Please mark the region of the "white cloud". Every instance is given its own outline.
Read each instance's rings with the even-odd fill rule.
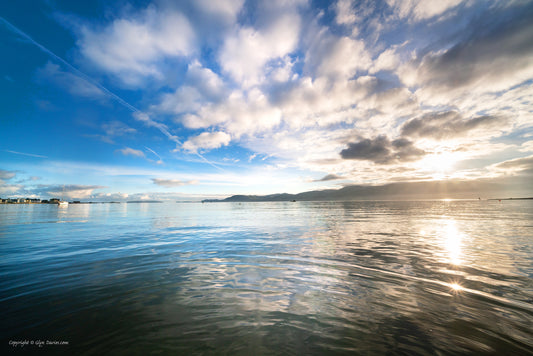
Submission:
[[[361,77],[351,80],[338,80],[332,83],[327,78],[320,78],[313,80],[309,77],[304,77],[286,90],[275,93],[277,100],[277,104],[281,110],[285,122],[292,128],[299,128],[317,125],[326,127],[333,124],[342,122],[351,123],[361,118],[355,106],[363,104],[363,99],[371,93],[377,83],[376,79],[372,77]]]
[[[193,53],[195,49],[195,34],[187,18],[178,11],[167,9],[161,9],[151,6],[131,18],[118,18],[109,25],[103,28],[97,28],[85,26],[81,30],[81,37],[78,41],[78,45],[83,56],[91,61],[102,69],[116,75],[125,83],[131,85],[138,85],[144,77],[150,76],[161,79],[162,73],[157,64],[165,58],[187,56]]]
[[[38,188],[33,189],[30,191],[40,196],[45,197],[45,196],[58,198],[65,199],[84,199],[89,197],[93,194],[94,190],[106,188],[105,186],[91,185],[53,185],[49,186],[45,185],[39,185]]]
[[[221,78],[215,73],[209,69],[202,67],[200,63],[195,60],[188,66],[188,70],[185,79],[185,84],[179,88],[173,93],[167,93],[162,95],[160,103],[152,108],[164,112],[178,114],[193,112],[197,111],[204,105],[211,102],[218,102],[228,95],[227,90]]]
[[[519,150],[519,151],[524,152],[533,152],[533,140],[529,140],[531,141],[524,142],[521,146]]]
[[[326,28],[322,28],[318,33],[314,35],[306,54],[306,59],[304,71],[308,75],[315,77],[325,76],[334,79],[348,79],[355,75],[358,70],[365,70],[369,69],[372,63],[371,59],[366,49],[364,41],[352,39],[348,37],[338,37],[331,34]]]
[[[94,137],[102,141],[108,143],[113,144],[115,143],[114,139],[115,137],[128,136],[137,133],[137,130],[127,125],[120,121],[114,120],[102,124],[101,127],[105,134],[101,135],[97,134],[93,135],[85,135],[88,137]]]
[[[184,125],[190,128],[206,128],[212,126],[219,126],[229,133],[237,138],[244,134],[251,134],[271,129],[280,123],[281,119],[281,111],[270,103],[267,96],[263,92],[256,88],[244,93],[240,91],[235,91],[229,96],[227,100],[216,105],[205,105],[195,114],[187,115],[183,117],[183,121]]]
[[[373,63],[370,73],[375,73],[384,70],[394,71],[397,70],[400,64],[400,60],[396,52],[396,47],[394,46],[383,51]]]
[[[133,128],[130,127],[121,121],[113,120],[102,124],[102,128],[107,136],[122,136],[132,134],[137,132],[137,130]]]
[[[202,11],[206,12],[212,15],[217,18],[222,18],[228,23],[233,23],[236,19],[236,18],[244,3],[244,0],[219,0],[215,1],[209,0],[197,0],[193,3],[202,9]]]
[[[249,27],[243,27],[239,28],[230,36],[225,40],[219,56],[219,60],[223,70],[229,74],[233,79],[245,87],[248,87],[260,83],[264,78],[264,68],[268,61],[278,58],[281,58],[295,50],[298,43],[300,27],[300,19],[298,15],[293,13],[288,13],[280,16],[266,28],[260,30]]]
[[[201,149],[215,149],[224,146],[228,145],[231,140],[231,136],[224,132],[204,132],[197,136],[189,138],[183,145],[182,148],[188,151],[196,153]]]
[[[387,2],[393,9],[395,15],[402,19],[408,18],[411,21],[416,21],[425,20],[440,15],[461,3],[464,0],[441,0],[437,1],[431,0],[387,0]]]
[[[352,24],[358,20],[358,19],[353,8],[353,2],[350,0],[338,0],[334,6],[336,13],[336,17],[335,19],[338,24],[348,24],[346,25]]]
[[[390,8],[385,11],[370,1],[339,1],[327,10],[335,12],[337,26],[326,27],[330,18],[312,11],[297,11],[302,4],[282,0],[243,6],[243,1],[210,2],[202,0],[181,11],[177,3],[164,11],[152,6],[131,18],[121,17],[104,28],[86,27],[79,42],[82,53],[105,70],[131,83],[148,76],[165,79],[164,93],[152,94],[147,90],[142,102],[148,104],[149,113],[135,112],[134,117],[149,127],[155,127],[177,144],[177,149],[192,153],[224,147],[233,142],[251,150],[250,162],[258,155],[268,157],[273,169],[288,167],[324,171],[362,180],[387,180],[393,170],[372,167],[372,162],[341,160],[339,153],[358,137],[386,136],[391,143],[402,139],[404,124],[425,117],[425,131],[412,132],[411,139],[431,157],[456,149],[468,138],[470,152],[481,152],[480,147],[515,127],[529,128],[532,85],[515,86],[531,77],[530,26],[521,22],[505,27],[502,22],[477,30],[441,33],[448,15],[453,15],[459,0],[441,1],[388,1]],[[425,113],[456,111],[459,115],[445,127],[427,118]],[[427,177],[427,171],[409,161],[405,165],[402,179]],[[476,117],[503,117],[506,110],[511,120],[493,120],[493,125],[481,125],[474,130],[467,130],[468,125],[476,125]],[[410,31],[422,26],[429,32],[419,36],[434,42],[418,47],[419,37],[403,33],[406,28]],[[180,140],[170,132],[180,132],[181,125],[189,129],[202,129],[203,133]],[[188,181],[165,176],[159,181],[179,186]],[[144,152],[126,147],[118,152],[144,158]],[[118,134],[128,129],[109,126],[106,131]],[[214,29],[220,29],[213,39],[203,38]],[[513,89],[503,93],[487,92],[491,90],[507,89],[514,85]],[[397,31],[393,36],[382,37],[383,31]],[[223,162],[236,162],[238,158],[226,157]],[[525,145],[514,150],[526,150],[530,146]],[[386,43],[391,38],[398,42]]]
[[[14,184],[7,184],[1,180],[0,181],[0,194],[8,194],[10,195],[15,194],[23,190],[23,186],[22,185]]]
[[[88,197],[92,202],[92,200],[99,201],[124,201],[131,197],[128,193],[123,193],[117,192],[119,193],[93,193]],[[136,199],[131,199],[134,200]]]
[[[179,187],[187,185],[199,184],[197,180],[193,180],[185,181],[174,179],[165,179],[153,178],[152,180],[154,184],[165,187],[170,188],[175,187]]]
[[[124,155],[127,156],[145,157],[145,155],[143,151],[137,150],[129,147],[125,147],[125,148],[117,150],[117,152],[119,152]]]

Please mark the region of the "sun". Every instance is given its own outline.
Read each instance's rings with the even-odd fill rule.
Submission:
[[[451,152],[438,152],[440,153],[430,154],[420,161],[421,168],[429,173],[433,175],[434,178],[441,178],[448,175],[452,173],[455,166],[459,159],[458,155]]]

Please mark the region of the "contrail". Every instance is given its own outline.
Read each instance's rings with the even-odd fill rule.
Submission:
[[[167,126],[159,122],[152,120],[147,114],[143,112],[100,84],[65,60],[36,41],[30,36],[12,24],[1,16],[0,19],[8,29],[25,39],[53,58],[55,59],[67,67],[79,77],[103,91],[107,95],[134,113],[134,117],[138,120],[144,122],[147,126],[151,126],[156,128],[168,138],[172,141],[181,146],[184,144],[175,136],[170,133]],[[205,162],[219,170],[224,171],[221,167],[219,167],[199,153],[194,153]]]
[[[22,155],[27,156],[41,158],[48,158],[47,156],[35,154],[21,152],[4,149],[3,151],[6,152],[14,154]]]
[[[156,156],[157,156],[158,160],[157,164],[164,163],[162,159],[155,151],[150,148],[146,146],[145,145],[145,149],[146,149],[152,153]]]

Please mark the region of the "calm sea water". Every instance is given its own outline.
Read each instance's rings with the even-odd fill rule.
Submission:
[[[442,201],[434,202],[355,202],[111,204],[71,205],[64,209],[53,205],[0,205],[0,268],[1,338],[3,349],[70,354],[218,354],[241,355],[366,354],[499,354],[504,355],[533,354],[533,201]]]

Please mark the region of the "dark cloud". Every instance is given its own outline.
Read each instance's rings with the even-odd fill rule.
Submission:
[[[337,174],[329,174],[319,179],[313,181],[316,182],[320,182],[334,180],[344,179],[344,177],[336,175]]]
[[[391,142],[386,136],[381,135],[373,139],[363,139],[357,142],[352,143],[348,143],[348,147],[340,152],[341,157],[344,159],[368,160],[378,164],[391,164],[400,162],[413,161],[418,159],[426,153],[422,150],[414,146],[413,142],[404,138],[397,139]]]
[[[454,111],[446,111],[448,112],[434,113],[427,114],[419,118],[412,119],[406,122],[401,129],[402,135],[424,137],[430,137],[436,139],[445,139],[463,136],[470,131],[482,127],[486,128],[503,125],[507,122],[507,118],[496,116],[481,116],[470,119],[465,119],[458,113]]]
[[[389,146],[390,148],[390,142],[386,136],[379,136],[372,140],[370,139],[364,139],[358,142],[348,144],[348,148],[341,151],[341,157],[344,159],[352,159],[371,160],[376,162],[381,161],[386,157],[388,157],[390,153]]]
[[[4,170],[0,169],[0,179],[11,179],[15,177],[16,175],[16,173],[12,171]]]
[[[460,40],[445,52],[434,52],[417,59],[418,65],[417,73],[418,85],[429,85],[444,89],[465,88],[474,85],[479,87],[481,79],[483,86],[489,86],[496,90],[501,90],[529,79],[519,74],[525,70],[530,71],[533,51],[533,2],[512,6],[494,6],[484,11],[465,29],[461,29]]]

